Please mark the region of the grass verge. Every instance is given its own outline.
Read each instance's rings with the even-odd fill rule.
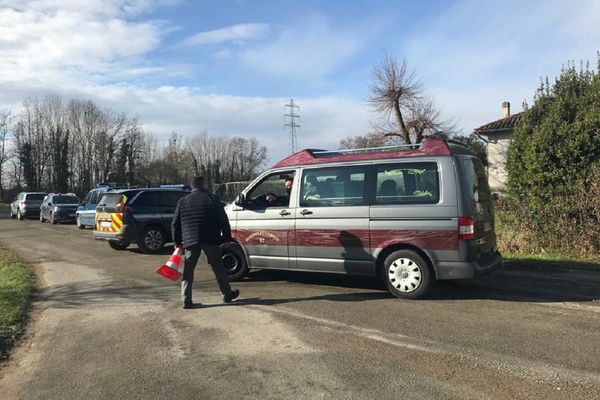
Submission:
[[[522,267],[536,268],[540,269],[545,268],[574,269],[593,270],[600,272],[600,262],[592,260],[556,254],[533,254],[527,255],[505,252],[507,253],[502,253],[504,260],[506,266],[517,268]]]
[[[31,267],[18,259],[14,254],[3,248],[0,248],[0,358],[6,357],[10,348],[13,346],[16,340],[23,332],[31,302],[31,297],[34,286],[34,277]]]

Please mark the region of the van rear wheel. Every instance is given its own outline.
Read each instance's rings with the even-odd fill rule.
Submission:
[[[382,276],[390,293],[399,298],[412,299],[417,299],[426,295],[432,284],[432,275],[428,264],[420,255],[413,251],[409,250],[399,250],[393,252],[387,256],[384,262],[384,268]]]

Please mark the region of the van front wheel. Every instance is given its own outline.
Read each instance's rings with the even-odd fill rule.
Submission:
[[[391,253],[384,261],[384,268],[382,276],[390,293],[399,298],[412,299],[417,299],[426,295],[430,288],[432,283],[432,278],[430,269],[427,263],[420,255],[413,251],[409,250],[399,250]]]
[[[234,243],[228,243],[221,246],[221,251],[223,264],[227,272],[228,277],[230,281],[238,281],[243,279],[247,275],[249,270],[244,253],[238,244]]]

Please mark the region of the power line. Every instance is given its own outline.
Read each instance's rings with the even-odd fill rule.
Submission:
[[[297,134],[296,130],[302,126],[295,121],[300,120],[299,110],[299,106],[295,103],[292,97],[289,104],[284,105],[284,132],[288,127],[290,131],[289,141],[291,153],[295,153],[297,149]]]

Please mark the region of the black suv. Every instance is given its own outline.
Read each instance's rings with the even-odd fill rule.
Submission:
[[[116,250],[126,249],[132,243],[136,243],[143,253],[156,253],[168,242],[172,241],[170,227],[177,201],[191,192],[186,190],[151,188],[143,189],[129,189],[110,191],[103,195],[96,208],[96,221],[93,234],[96,239],[107,240],[112,248]]]

